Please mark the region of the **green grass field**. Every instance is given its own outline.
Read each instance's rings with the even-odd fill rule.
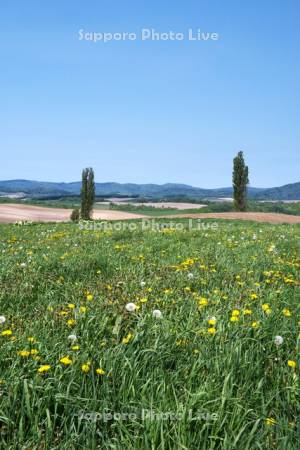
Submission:
[[[206,227],[195,230],[168,228],[143,230],[138,222],[126,222],[132,229],[97,231],[69,224],[0,225],[0,430],[0,449],[144,449],[196,450],[298,449],[300,428],[299,352],[300,338],[299,268],[300,264],[299,242],[300,226],[258,224],[247,222],[205,221]]]

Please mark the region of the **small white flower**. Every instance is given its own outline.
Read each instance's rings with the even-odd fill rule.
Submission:
[[[24,268],[25,266],[26,268],[26,262],[25,264],[24,262],[20,264],[20,267]]]
[[[77,340],[77,336],[74,334],[72,334],[68,336],[68,339],[72,341],[76,341]]]
[[[158,318],[158,319],[162,318],[162,312],[159,310],[153,310],[153,314],[152,312],[153,317]]]
[[[145,281],[141,281],[140,284],[141,287],[143,287],[147,284],[146,283]]]
[[[187,275],[188,279],[193,279],[194,275],[193,273],[189,272]]]
[[[276,346],[280,346],[283,342],[283,340],[282,336],[278,336],[280,335],[276,336],[275,337],[274,342]]]
[[[6,320],[5,316],[0,316],[0,324],[3,324]]]
[[[134,312],[136,308],[136,305],[133,303],[127,303],[125,307],[128,312]]]

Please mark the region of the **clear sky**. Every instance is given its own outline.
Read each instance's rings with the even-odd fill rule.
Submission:
[[[165,0],[50,0],[11,0],[1,2],[0,17],[0,94],[1,152],[0,179],[22,178],[49,181],[74,181],[80,179],[81,169],[86,166],[94,167],[97,182],[107,181],[149,183],[179,182],[202,187],[230,186],[232,159],[238,150],[243,150],[250,169],[250,185],[260,187],[276,186],[300,180],[300,26],[300,0],[189,0],[183,1]],[[219,41],[142,41],[139,37],[142,28],[153,28],[161,32],[186,32],[189,28],[219,33]],[[78,39],[80,28],[87,32],[134,32],[139,36],[135,41],[92,42]]]

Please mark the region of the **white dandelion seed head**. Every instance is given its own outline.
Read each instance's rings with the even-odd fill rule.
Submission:
[[[140,284],[141,287],[143,287],[147,284],[146,283],[145,281],[141,281]]]
[[[134,312],[136,309],[136,305],[133,303],[127,303],[125,307],[125,309],[129,312]]]
[[[74,334],[72,334],[68,336],[68,339],[72,341],[76,341],[77,340],[77,336]]]
[[[5,316],[1,315],[0,318],[0,324],[3,324],[6,320]]]
[[[194,274],[190,272],[187,274],[188,279],[190,279],[194,278]]]
[[[275,336],[274,342],[276,346],[280,346],[283,342],[283,337],[278,335],[279,336]]]
[[[161,311],[157,309],[158,310],[153,310],[152,314],[154,318],[158,318],[158,319],[162,318],[162,313]]]

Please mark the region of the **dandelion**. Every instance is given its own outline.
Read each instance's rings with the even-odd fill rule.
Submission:
[[[276,420],[273,418],[266,418],[265,420],[265,424],[268,426],[272,426],[276,424]]]
[[[35,343],[36,341],[34,337],[30,336],[27,338],[27,341],[30,343]]]
[[[240,311],[236,309],[235,308],[232,312],[232,316],[234,317],[235,316],[236,317],[240,315]]]
[[[209,334],[214,335],[216,332],[216,328],[214,327],[209,327],[208,330],[207,330]]]
[[[288,363],[288,366],[292,368],[296,368],[297,364],[296,361],[292,360],[288,360],[287,365]]]
[[[67,324],[69,327],[73,327],[76,323],[75,319],[69,319],[68,321],[67,319]]]
[[[44,373],[50,370],[51,369],[51,365],[41,365],[37,370],[38,373]]]
[[[133,303],[127,303],[125,307],[125,309],[129,312],[134,312],[136,309],[136,305]]]
[[[157,309],[158,310],[153,310],[152,314],[154,318],[158,318],[158,319],[162,318],[162,313],[161,311]]]
[[[84,306],[80,306],[79,311],[81,313],[85,313],[87,310],[88,309]]]
[[[67,356],[65,357],[64,357],[60,359],[60,363],[66,366],[70,365],[72,364],[72,360]]]
[[[80,346],[78,345],[73,345],[72,347],[71,345],[71,350],[76,351],[80,350]]]
[[[68,339],[72,341],[76,341],[77,340],[77,336],[74,334],[72,334],[68,336]]]
[[[213,326],[214,325],[216,324],[216,320],[217,321],[215,316],[211,316],[209,317],[208,318],[208,324]]]
[[[88,293],[86,297],[87,301],[92,301],[94,297],[93,296],[93,295],[89,293],[89,295]]]
[[[141,281],[140,284],[141,287],[143,288],[146,284],[146,282],[145,281]]]
[[[251,325],[252,327],[253,328],[258,328],[259,326],[259,322],[255,321],[254,322],[253,321]]]
[[[90,370],[90,362],[86,362],[88,363],[82,364],[81,369],[83,373],[88,373]]]
[[[258,298],[258,295],[256,293],[252,293],[250,296],[250,298],[254,300]]]
[[[290,317],[292,315],[290,310],[288,308],[284,308],[282,311],[283,315],[286,317]]]
[[[187,274],[187,278],[189,279],[193,279],[194,278],[194,274],[190,272]]]
[[[38,350],[36,349],[31,349],[30,352],[31,355],[35,355],[38,354]]]
[[[243,311],[244,315],[251,315],[252,314],[252,310],[250,309],[244,309]]]
[[[2,337],[3,336],[11,336],[12,334],[12,330],[8,329],[1,332]]]
[[[122,341],[123,344],[127,344],[132,340],[133,336],[133,334],[129,332],[126,337],[123,338]]]
[[[24,357],[28,357],[30,355],[30,351],[24,350],[22,350],[18,352],[19,356]]]
[[[75,309],[75,304],[71,303],[69,303],[68,306],[68,308],[72,310],[73,309]]]
[[[97,368],[96,371],[97,374],[100,375],[104,375],[105,373],[105,371],[101,368]]]
[[[239,321],[239,317],[237,316],[231,316],[230,319],[231,322],[238,322]]]
[[[276,346],[278,346],[282,345],[283,341],[283,337],[279,335],[277,336],[275,336],[274,342]]]
[[[5,316],[1,315],[0,318],[0,324],[6,323],[5,322],[6,320]]]

